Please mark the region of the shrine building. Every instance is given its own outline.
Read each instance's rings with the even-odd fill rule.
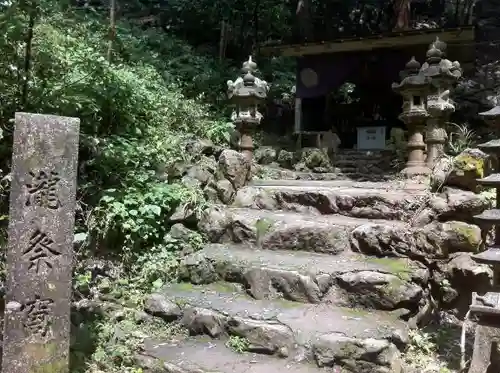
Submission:
[[[260,43],[259,50],[260,55],[296,57],[297,65],[295,105],[294,134],[305,141],[310,136],[335,128],[342,142],[341,149],[384,149],[392,128],[405,126],[397,117],[401,112],[402,98],[391,90],[391,83],[400,81],[399,73],[412,56],[423,64],[428,46],[438,38],[447,43],[446,58],[459,61],[466,75],[474,70],[475,50],[475,33],[472,9],[462,9],[454,14],[444,8],[439,12],[436,1],[427,2],[415,0],[411,2],[411,9],[408,0],[390,2],[379,0],[379,8],[371,0],[365,8],[357,3],[356,9],[350,9],[344,4],[339,3],[323,4],[324,9],[308,7],[308,0],[300,0],[297,6],[297,24],[291,35],[284,37],[278,42]],[[338,89],[351,88],[349,103],[342,99]],[[429,14],[448,14],[447,18],[432,19]],[[388,3],[392,4],[389,10],[383,7]]]

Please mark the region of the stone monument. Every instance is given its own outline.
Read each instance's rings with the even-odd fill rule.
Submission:
[[[38,372],[69,373],[70,316],[73,253],[72,249],[74,224],[79,128],[79,119],[75,118],[24,113],[16,113],[12,163],[12,177],[8,234],[6,296],[3,343],[2,372],[17,373],[34,373]]]
[[[462,75],[462,71],[460,65],[457,61],[452,62],[446,58],[446,53],[447,45],[438,38],[430,45],[426,55],[428,60],[421,66],[421,71],[424,75],[432,80],[431,82],[429,94],[427,98],[427,110],[430,116],[427,121],[427,130],[426,134],[427,154],[426,162],[428,167],[432,169],[436,161],[444,152],[444,147],[447,137],[445,125],[449,118],[450,114],[454,112],[455,108],[450,96],[450,91],[452,87]]]
[[[402,81],[399,83],[393,83],[392,87],[393,91],[401,95],[403,99],[402,113],[399,117],[405,124],[409,132],[409,137],[407,146],[408,150],[408,159],[406,165],[402,173],[408,177],[420,175],[429,175],[430,169],[426,167],[424,154],[425,146],[422,133],[427,119],[429,115],[426,108],[426,99],[431,80],[420,71],[421,65],[413,56],[410,61],[406,64],[405,69],[400,74]]]
[[[493,272],[493,287],[487,292],[473,294],[470,310],[471,314],[476,314],[478,318],[475,334],[474,350],[469,373],[486,373],[490,362],[493,343],[500,343],[500,190],[500,171],[497,161],[496,172],[476,181],[481,185],[496,189],[496,205],[494,209],[487,210],[474,217],[482,228],[483,238],[483,251],[473,256],[474,261],[492,266]],[[500,128],[500,107],[496,107],[488,111],[480,114],[486,121],[496,126],[497,133]],[[500,138],[477,146],[482,150],[498,159],[500,155]],[[495,229],[495,235],[494,244],[485,250],[486,242],[486,235],[493,225]]]
[[[267,96],[269,88],[267,82],[254,76],[257,69],[257,64],[253,61],[251,55],[243,65],[242,70],[242,76],[237,78],[236,81],[229,80],[227,83],[228,89],[228,96],[231,102],[235,105],[235,109],[232,114],[231,119],[240,134],[240,139],[239,148],[246,158],[251,162],[253,157],[253,150],[254,148],[252,136],[252,132],[260,123],[262,116],[258,109],[259,104],[263,103]]]

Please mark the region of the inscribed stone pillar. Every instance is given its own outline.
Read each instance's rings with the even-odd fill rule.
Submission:
[[[257,64],[253,61],[251,55],[249,58],[243,65],[242,70],[242,76],[238,77],[234,82],[230,80],[227,82],[229,99],[235,104],[236,108],[232,114],[231,118],[235,126],[241,134],[240,141],[240,150],[250,162],[252,162],[254,145],[252,135],[253,130],[259,125],[263,115],[258,111],[258,106],[266,99],[269,88],[267,82],[254,76],[257,69]]]
[[[436,41],[430,45],[426,55],[428,60],[422,65],[421,71],[424,75],[432,80],[427,101],[427,109],[430,115],[427,124],[427,132],[426,136],[427,150],[427,155],[426,162],[428,167],[432,169],[435,165],[436,159],[442,155],[444,151],[444,146],[447,139],[445,124],[448,120],[450,114],[454,112],[455,108],[450,96],[450,90],[462,75],[462,71],[460,65],[457,61],[452,62],[445,58],[446,54],[447,45],[436,37]]]
[[[75,206],[79,128],[79,119],[75,118],[24,113],[16,113],[12,163],[12,180],[10,197],[9,234],[7,253],[7,285],[3,343],[2,372],[15,373],[34,373],[38,372],[69,373],[70,312],[73,252],[72,253]]]
[[[424,152],[425,146],[422,133],[425,122],[429,115],[426,109],[426,98],[431,80],[420,71],[421,64],[413,58],[406,64],[405,69],[401,73],[402,83],[393,83],[392,89],[403,96],[403,111],[399,117],[405,124],[409,133],[408,146],[408,158],[406,166],[402,173],[408,177],[420,175],[427,175],[431,172],[426,166],[424,160]]]

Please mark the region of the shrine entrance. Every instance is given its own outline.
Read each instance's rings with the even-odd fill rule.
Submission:
[[[315,77],[312,73],[313,69],[307,67],[303,69],[298,84],[298,95],[303,95],[301,102],[301,114],[300,129],[297,124],[296,131],[307,135],[335,129],[342,142],[340,147],[346,149],[384,149],[386,141],[393,127],[400,127],[404,126],[398,119],[402,104],[401,97],[392,92],[391,83],[398,80],[399,64],[404,65],[404,60],[408,58],[404,52],[395,56],[393,52],[389,58],[380,58],[372,53],[364,56],[357,54],[351,58],[347,57],[334,63],[332,58],[322,66],[327,70],[320,73],[326,81],[319,83],[319,76]],[[308,136],[304,136],[303,146],[314,146],[312,141],[307,141]],[[302,62],[310,65],[310,60]],[[321,67],[315,66],[316,72]],[[330,79],[328,74],[333,75]]]

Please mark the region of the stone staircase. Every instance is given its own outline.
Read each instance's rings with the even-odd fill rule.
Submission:
[[[390,152],[375,150],[358,150],[340,149],[336,157],[335,166],[341,174],[342,174],[353,179],[365,178],[370,177],[382,176],[391,171],[391,165],[392,155]]]
[[[160,360],[161,372],[178,373],[208,372],[228,373],[239,372],[272,373],[283,371],[292,373],[337,372],[366,373],[400,373],[405,372],[402,353],[409,341],[408,329],[427,323],[432,310],[428,269],[423,263],[426,256],[439,255],[437,245],[445,247],[449,226],[444,223],[413,225],[408,223],[420,209],[428,195],[423,185],[415,184],[374,182],[281,180],[273,181],[262,180],[239,191],[232,206],[216,206],[206,211],[198,225],[212,243],[203,249],[184,258],[180,264],[180,284],[170,284],[146,301],[145,311],[169,322],[180,323],[189,330],[193,337],[179,342],[147,340],[142,358],[144,367],[157,367]],[[437,222],[454,208],[465,214],[463,207],[447,207],[435,202],[436,208],[429,207]]]

